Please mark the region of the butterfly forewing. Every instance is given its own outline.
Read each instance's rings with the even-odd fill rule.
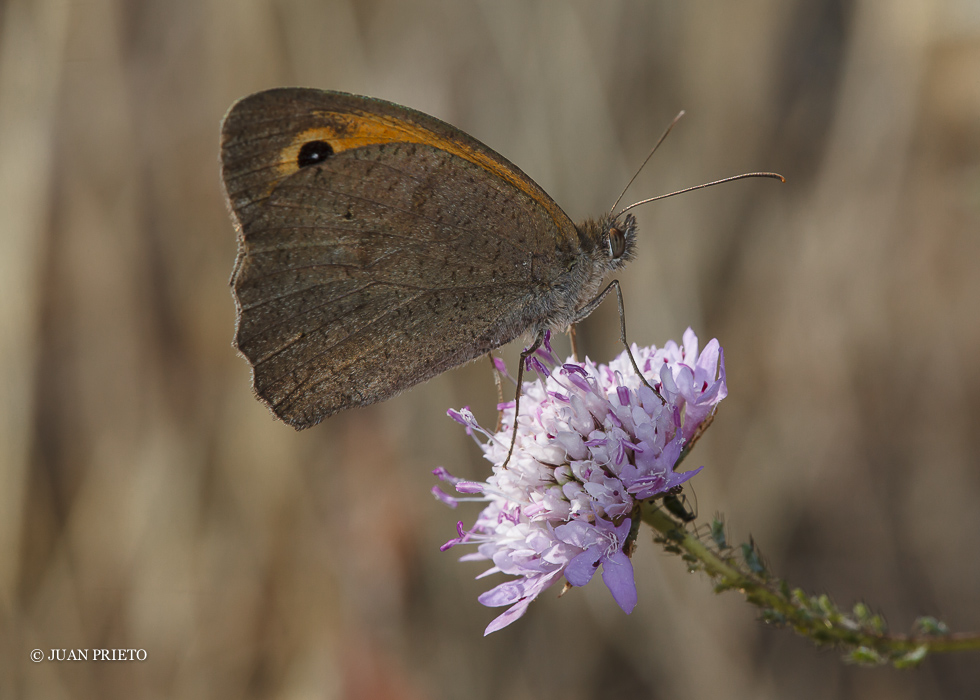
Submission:
[[[542,300],[574,254],[567,218],[555,220],[558,210],[522,173],[482,145],[478,157],[494,156],[505,170],[502,177],[472,159],[441,149],[437,138],[425,136],[429,143],[390,141],[338,148],[321,162],[299,168],[287,159],[299,152],[298,134],[337,134],[331,111],[359,107],[403,109],[373,100],[308,90],[280,90],[274,100],[265,92],[239,102],[227,116],[223,133],[223,176],[240,232],[239,258],[232,281],[239,309],[236,344],[252,365],[255,392],[284,420],[302,429],[339,410],[378,401],[511,340],[540,319]],[[429,135],[453,128],[410,111]],[[527,180],[527,188],[513,186],[513,177]],[[534,252],[548,251],[547,263]]]

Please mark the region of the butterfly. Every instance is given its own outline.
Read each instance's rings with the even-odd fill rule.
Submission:
[[[588,316],[619,282],[602,287],[603,279],[635,257],[636,221],[626,209],[576,223],[525,173],[493,150],[449,124],[409,108],[378,99],[316,89],[279,88],[244,97],[229,109],[221,129],[222,178],[238,237],[238,253],[231,280],[237,311],[235,345],[252,367],[254,392],[278,417],[298,429],[306,428],[337,412],[383,400],[524,335],[534,339],[523,358],[539,346],[548,330],[563,331]]]

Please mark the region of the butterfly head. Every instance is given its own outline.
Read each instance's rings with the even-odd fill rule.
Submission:
[[[603,242],[605,250],[614,269],[618,269],[635,256],[636,222],[633,214],[628,214],[618,218],[609,217],[608,221],[604,222]]]
[[[618,216],[606,215],[597,220],[589,219],[578,227],[583,248],[589,252],[596,266],[602,268],[603,273],[620,269],[635,256],[636,232],[636,222],[632,213]]]

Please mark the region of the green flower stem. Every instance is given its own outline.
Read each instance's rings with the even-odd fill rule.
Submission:
[[[863,604],[858,604],[852,612],[841,612],[827,595],[809,596],[799,588],[793,589],[785,582],[772,577],[753,542],[741,545],[740,551],[727,545],[721,521],[712,522],[712,536],[707,543],[691,532],[686,524],[672,517],[660,507],[660,501],[655,499],[642,503],[641,519],[659,533],[656,539],[671,553],[679,554],[687,563],[690,571],[703,571],[714,580],[716,593],[733,589],[741,591],[749,602],[760,607],[763,621],[780,626],[790,626],[798,633],[821,645],[833,645],[846,651],[849,662],[869,665],[891,664],[899,668],[915,666],[931,653],[973,650],[980,650],[980,635],[972,633],[950,634],[943,623],[932,618],[920,618],[916,623],[917,635],[889,635],[884,618],[873,613]]]

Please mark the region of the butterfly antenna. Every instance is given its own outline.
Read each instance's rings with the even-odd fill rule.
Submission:
[[[653,148],[629,181],[609,211],[611,216],[627,191],[632,184],[656,151],[679,120],[684,116],[685,112],[681,110],[666,129]]]
[[[785,178],[780,174],[772,172],[754,172],[752,173],[746,173],[690,187],[669,193],[653,197],[636,202],[626,207],[612,218],[617,218],[626,212],[638,206],[662,199],[732,181],[750,178],[767,178],[778,179],[785,183]]]

